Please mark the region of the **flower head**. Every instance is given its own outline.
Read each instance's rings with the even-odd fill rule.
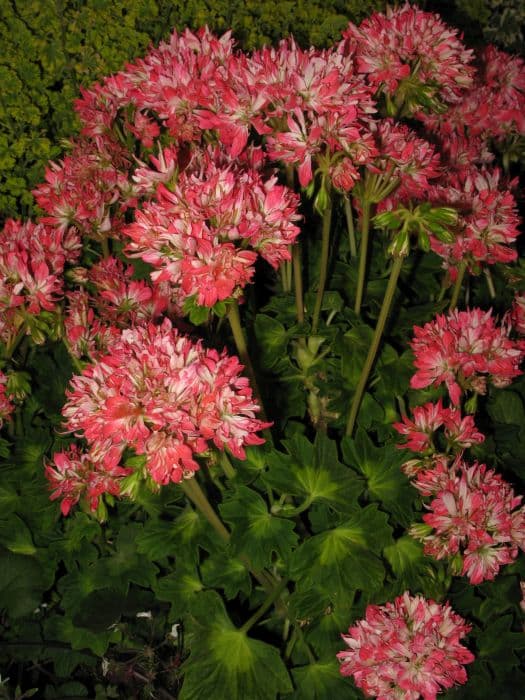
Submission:
[[[467,676],[464,666],[474,660],[472,653],[461,644],[460,640],[470,631],[470,627],[460,616],[453,612],[449,604],[442,605],[406,592],[392,603],[387,603],[383,606],[369,605],[366,610],[365,619],[359,621],[341,636],[350,649],[338,653],[341,675],[353,676],[355,684],[369,697],[376,697],[382,700],[434,700],[440,691],[466,682]]]
[[[472,60],[472,51],[466,49],[457,37],[458,32],[446,26],[436,14],[425,12],[407,3],[398,9],[387,8],[386,14],[376,12],[358,27],[351,23],[344,33],[347,49],[355,52],[359,72],[365,74],[369,82],[380,92],[384,92],[388,99],[404,107],[404,114],[411,115],[419,108],[439,107],[441,103],[455,103],[466,88],[472,84],[473,70],[469,64]]]
[[[0,427],[1,429],[4,421],[9,418],[14,409],[14,406],[11,400],[12,398],[7,390],[7,377],[0,369]]]
[[[161,326],[139,326],[122,332],[110,342],[106,354],[98,354],[95,362],[87,366],[81,374],[73,377],[63,412],[66,430],[87,440],[89,457],[84,458],[100,472],[116,469],[125,449],[130,447],[136,454],[145,456],[145,475],[158,485],[190,478],[199,467],[194,456],[206,451],[213,445],[219,449],[228,448],[236,457],[245,458],[244,446],[263,443],[257,432],[269,426],[256,418],[259,407],[253,399],[247,378],[240,376],[242,367],[236,357],[206,349],[181,335],[165,320]],[[66,495],[70,493],[69,474],[84,474],[60,457],[59,471],[68,475]]]
[[[458,457],[452,466],[447,468],[442,461],[436,470],[419,471],[413,483],[423,496],[433,497],[427,507],[428,511],[423,517],[424,526],[415,525],[410,532],[424,543],[425,553],[438,559],[454,558],[458,571],[469,578],[472,584],[494,579],[501,566],[511,562],[516,558],[519,548],[525,549],[525,510],[521,505],[522,496],[515,496],[513,489],[497,474],[482,464],[475,463],[470,465]]]
[[[452,402],[458,404],[463,390],[469,389],[477,393],[484,393],[489,378],[495,386],[505,386],[522,373],[519,366],[525,352],[520,341],[514,341],[509,337],[510,329],[506,324],[497,326],[490,310],[484,313],[480,308],[466,311],[453,311],[447,315],[438,315],[435,320],[422,327],[414,327],[414,339],[411,344],[415,357],[414,363],[417,370],[411,380],[411,386],[417,389],[446,383]]]

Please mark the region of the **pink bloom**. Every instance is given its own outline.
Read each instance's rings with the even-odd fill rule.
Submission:
[[[525,334],[525,292],[521,292],[516,294],[513,303],[510,315],[511,322],[514,328],[519,335],[524,336]]]
[[[53,226],[64,232],[72,226],[84,235],[100,240],[117,234],[122,222],[122,214],[126,207],[126,198],[122,195],[129,190],[127,171],[131,157],[123,148],[108,137],[90,141],[77,141],[71,153],[59,163],[51,163],[46,171],[45,182],[36,188],[33,193],[39,206],[46,212],[42,222]]]
[[[375,139],[378,155],[366,166],[370,172],[382,177],[386,185],[390,185],[387,192],[396,186],[395,201],[405,201],[412,198],[421,198],[427,195],[431,180],[435,180],[441,173],[439,156],[434,147],[427,141],[418,137],[416,133],[403,124],[397,124],[391,119],[383,119],[373,124],[371,129]]]
[[[67,308],[64,320],[65,332],[69,348],[73,355],[79,359],[86,357],[92,360],[97,359],[101,354],[105,354],[110,343],[120,334],[117,328],[103,324],[95,315],[93,302],[85,291],[76,291],[66,294]]]
[[[240,296],[244,287],[252,280],[257,252],[274,266],[290,257],[288,247],[298,235],[298,197],[286,187],[278,185],[274,177],[264,180],[257,164],[257,152],[248,152],[243,160],[233,160],[217,149],[194,150],[189,162],[179,174],[176,185],[170,190],[158,183],[155,199],[136,212],[135,222],[126,227],[125,232],[131,240],[127,247],[128,255],[141,258],[156,268],[152,278],[156,284],[165,283],[171,286],[173,299],[182,307],[187,299],[208,308],[221,301]]]
[[[424,543],[425,553],[439,559],[454,557],[459,570],[474,584],[493,579],[502,565],[512,562],[517,556],[518,548],[525,549],[525,511],[510,485],[492,470],[488,470],[486,466],[475,463],[471,466],[459,458],[447,470],[442,463],[437,472],[431,470],[419,472],[413,484],[425,496],[434,498],[427,506],[428,512],[422,518],[427,527],[415,525],[410,532]]]
[[[491,311],[485,312],[479,309],[473,309],[469,311],[452,311],[448,316],[438,315],[436,319],[422,327],[414,327],[414,339],[411,344],[415,357],[414,365],[418,370],[411,379],[411,386],[417,389],[446,383],[452,402],[458,404],[463,390],[469,389],[477,393],[484,393],[486,380],[490,379],[495,386],[503,386],[522,373],[519,366],[525,352],[521,344],[509,338],[510,329],[505,324],[497,327]]]
[[[376,697],[382,700],[419,700],[434,700],[440,691],[466,682],[467,676],[464,666],[474,660],[474,655],[459,642],[470,631],[470,627],[460,616],[453,612],[449,604],[442,605],[406,592],[392,603],[387,603],[383,606],[369,605],[366,610],[365,619],[357,621],[342,638],[350,649],[338,653],[341,675],[352,676],[356,685],[369,697]]]
[[[443,436],[449,448],[457,452],[484,441],[484,436],[477,431],[473,417],[469,416],[462,417],[459,408],[444,408],[441,399],[435,404],[429,402],[422,406],[413,407],[413,421],[404,415],[402,422],[392,424],[394,428],[402,435],[406,436],[406,444],[399,445],[400,448],[407,448],[413,451],[428,455],[435,452],[435,438],[439,438],[438,431],[443,428]]]
[[[244,447],[264,442],[256,433],[269,426],[256,418],[259,407],[253,399],[248,380],[240,375],[242,367],[236,358],[210,350],[179,335],[166,319],[161,326],[139,326],[124,331],[111,341],[106,354],[99,353],[95,362],[85,368],[82,374],[73,377],[63,410],[66,430],[88,441],[90,460],[96,461],[98,471],[116,468],[125,449],[129,448],[146,457],[145,472],[158,484],[190,478],[199,467],[195,457],[213,445],[222,450],[228,448],[236,457],[245,458]]]
[[[454,243],[444,243],[431,236],[431,248],[444,259],[455,279],[455,268],[461,263],[466,262],[472,272],[479,272],[481,263],[494,264],[500,262],[510,262],[516,259],[515,241],[519,234],[519,218],[515,199],[511,191],[502,187],[500,183],[501,175],[500,170],[477,169],[473,166],[456,172],[449,171],[446,183],[431,190],[430,198],[437,203],[450,205],[456,207],[460,213],[459,228]]]
[[[0,369],[0,428],[2,428],[3,423],[6,419],[10,419],[10,415],[14,410],[14,406],[11,401],[12,397],[8,394],[6,390],[7,386],[7,377]]]
[[[144,280],[132,280],[133,268],[129,265],[126,269],[123,263],[112,256],[98,261],[88,272],[88,281],[95,286],[98,293],[94,301],[101,319],[111,324],[123,327],[132,324],[151,321],[160,316],[169,307],[169,296],[164,286],[158,284],[154,288]]]
[[[288,115],[287,120],[288,130],[278,133],[274,136],[268,137],[267,142],[268,153],[271,158],[297,167],[299,182],[302,187],[306,187],[312,179],[313,175],[312,162],[321,151],[323,143],[321,126],[315,122],[311,125],[307,125],[302,111],[297,108],[293,114]]]
[[[13,220],[7,220],[0,234],[0,341],[7,342],[11,336],[17,333],[20,326],[20,317],[23,313],[35,315],[43,311],[53,312],[63,293],[63,273],[66,263],[76,261],[80,251],[80,242],[78,236],[68,231],[59,231],[43,224],[35,224],[29,221],[24,223]]]
[[[404,448],[406,447],[415,452],[419,452],[423,453],[433,449],[432,436],[444,423],[449,410],[443,407],[441,400],[436,404],[428,403],[423,406],[417,406],[412,410],[414,421],[410,420],[407,416],[403,417],[402,422],[394,423],[393,426],[400,434],[407,436],[407,443],[398,447]]]
[[[113,464],[99,464],[90,454],[80,453],[77,446],[73,445],[67,451],[53,454],[53,462],[46,465],[45,475],[53,492],[50,500],[61,499],[61,511],[63,515],[68,515],[72,507],[84,497],[92,511],[96,511],[101,496],[106,493],[115,496],[120,495],[120,484],[123,478],[133,471]]]
[[[454,103],[472,82],[473,70],[469,65],[472,60],[472,51],[466,49],[457,37],[458,31],[447,27],[438,15],[422,11],[407,4],[397,9],[388,8],[386,14],[376,13],[363,21],[359,27],[350,24],[344,34],[347,50],[355,52],[359,72],[365,74],[370,84],[393,100],[399,94],[406,114],[413,114],[416,109],[427,106],[437,98],[441,102]]]

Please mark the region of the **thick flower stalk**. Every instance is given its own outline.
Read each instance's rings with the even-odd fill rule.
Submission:
[[[423,517],[423,524],[412,526],[411,535],[423,542],[425,553],[438,559],[452,559],[454,571],[468,577],[471,584],[478,584],[485,580],[493,580],[502,565],[510,563],[516,558],[519,549],[525,550],[525,508],[521,506],[522,496],[516,496],[510,485],[499,475],[482,464],[475,463],[470,465],[458,457],[451,467],[443,460],[437,460],[431,469],[418,471],[413,483],[422,496],[433,499],[427,505],[427,512]]]
[[[354,625],[342,637],[349,649],[338,653],[341,674],[353,677],[355,684],[369,697],[375,697],[381,700],[434,700],[441,691],[466,682],[467,676],[464,666],[474,660],[473,654],[459,642],[471,629],[463,618],[453,612],[449,604],[441,605],[431,600],[406,592],[393,602],[382,606],[370,605],[366,608],[365,618]]]
[[[449,392],[453,404],[459,404],[463,391],[467,390],[480,394],[485,394],[488,380],[496,387],[507,387],[514,378],[522,374],[519,367],[525,353],[525,347],[522,341],[515,341],[509,337],[511,328],[507,323],[498,326],[490,310],[486,312],[478,308],[466,311],[454,311],[446,315],[438,315],[435,320],[428,323],[421,327],[414,326],[414,339],[411,344],[415,357],[414,364],[417,369],[411,380],[411,387],[417,389],[445,384]]]
[[[88,457],[74,460],[64,453],[55,456],[55,470],[48,468],[48,476],[53,487],[59,481],[63,482],[71,477],[76,484],[88,461],[90,470],[98,473],[107,469],[109,478],[118,477],[124,451],[129,448],[146,459],[143,476],[158,484],[181,481],[192,476],[200,468],[195,457],[215,447],[223,451],[226,447],[238,458],[245,458],[245,445],[257,445],[265,441],[256,434],[270,425],[255,418],[260,407],[253,401],[248,379],[240,375],[242,367],[236,357],[205,348],[180,335],[166,319],[161,326],[147,325],[123,331],[117,339],[110,343],[107,354],[99,356],[96,362],[87,366],[81,375],[73,377],[63,412],[66,430],[87,441]],[[64,485],[57,494],[68,491]]]

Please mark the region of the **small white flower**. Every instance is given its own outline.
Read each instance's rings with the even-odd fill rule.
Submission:
[[[144,611],[142,612],[138,612],[136,615],[137,618],[143,618],[152,619],[152,615],[151,611]]]
[[[177,640],[179,635],[178,630],[179,626],[180,628],[180,623],[175,623],[177,624],[173,624],[171,630],[167,635],[171,637],[175,640]]]

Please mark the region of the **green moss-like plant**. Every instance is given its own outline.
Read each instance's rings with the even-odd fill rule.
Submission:
[[[381,0],[284,1],[264,0],[99,0],[2,0],[0,18],[0,85],[0,221],[8,217],[26,217],[34,214],[34,202],[30,191],[43,177],[46,162],[61,155],[60,140],[70,136],[77,127],[71,103],[79,94],[79,88],[122,68],[126,62],[143,54],[149,44],[167,37],[173,28],[208,26],[219,34],[232,28],[235,37],[245,49],[272,42],[293,33],[302,45],[328,45],[340,32],[350,19],[358,21],[366,14],[385,5]]]

